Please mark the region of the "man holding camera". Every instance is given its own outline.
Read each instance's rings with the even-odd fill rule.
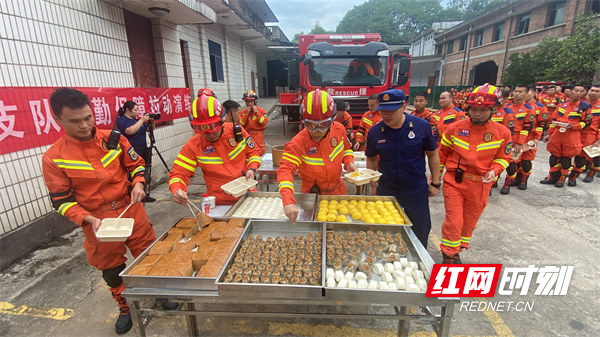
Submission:
[[[508,167],[513,146],[510,130],[503,125],[490,121],[495,110],[499,93],[497,88],[487,84],[476,88],[467,98],[468,112],[470,118],[458,121],[449,126],[447,130],[442,135],[440,151],[441,168],[446,167],[446,172],[443,177],[443,192],[446,215],[442,228],[442,241],[441,248],[444,264],[454,264],[461,263],[459,256],[461,249],[469,249],[469,244],[472,234],[481,215],[487,204],[492,184],[502,172]]]

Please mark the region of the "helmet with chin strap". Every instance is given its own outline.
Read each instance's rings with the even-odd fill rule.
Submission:
[[[500,92],[496,87],[486,83],[485,85],[479,86],[472,91],[469,95],[466,102],[471,107],[475,106],[494,107],[501,96]]]

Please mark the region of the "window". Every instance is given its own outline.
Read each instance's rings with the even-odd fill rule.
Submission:
[[[475,32],[474,47],[480,46],[482,45],[483,37],[483,30],[478,30],[480,31]]]
[[[565,6],[565,1],[559,1],[557,2],[552,3],[549,5],[548,18],[548,25],[546,26],[552,26],[561,24],[563,21]]]
[[[596,14],[600,14],[600,0],[592,0],[590,6],[590,13]]]
[[[223,65],[221,51],[221,45],[208,39],[211,71],[212,82],[224,82],[223,73]]]
[[[467,35],[465,35],[460,38],[459,51],[464,51],[466,49],[467,45]]]
[[[531,11],[526,13],[519,16],[517,31],[517,35],[524,34],[528,32],[529,30],[529,26],[531,14]]]
[[[442,53],[443,45],[436,45],[436,55],[442,55]]]
[[[447,52],[448,54],[453,53],[453,51],[454,41],[452,40],[448,42],[447,48]]]
[[[494,29],[493,38],[492,42],[501,40],[503,39],[504,23],[505,22],[503,22],[495,24]]]

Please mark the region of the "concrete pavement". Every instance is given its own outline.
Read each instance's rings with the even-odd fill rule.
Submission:
[[[574,270],[567,296],[532,295],[536,285],[534,280],[527,296],[514,295],[472,300],[477,301],[526,301],[534,304],[532,311],[482,311],[468,312],[456,307],[451,329],[451,336],[551,336],[596,336],[600,330],[600,297],[596,281],[600,276],[597,259],[600,255],[599,241],[600,205],[600,183],[598,178],[591,184],[582,183],[580,178],[577,187],[557,188],[537,183],[546,175],[548,154],[542,146],[534,163],[534,170],[527,192],[512,188],[510,195],[500,195],[499,189],[495,189],[471,242],[472,249],[460,255],[464,263],[500,263],[510,267],[573,265]],[[82,246],[83,238],[82,232],[78,229],[44,246],[0,273],[0,336],[113,336],[118,310],[98,271],[88,266]],[[382,321],[292,320],[277,319],[207,318],[199,317],[200,331],[205,336],[395,336],[395,323]],[[189,210],[172,202],[167,186],[163,183],[153,189],[152,194],[158,201],[145,206],[157,234],[161,234],[180,217],[187,216]],[[428,250],[435,261],[441,261],[438,245],[444,216],[442,193],[430,200],[433,227]],[[183,317],[162,317],[152,321],[146,331],[149,336],[174,336],[187,335]],[[281,134],[282,122],[281,117],[271,120],[265,134],[267,145],[285,144],[295,133],[297,125],[288,125],[286,137]],[[197,200],[205,188],[199,175],[191,183],[190,197]],[[412,336],[433,336],[431,328],[411,324]],[[262,107],[268,107],[269,99],[261,99]],[[139,334],[135,327],[127,335],[133,336]]]

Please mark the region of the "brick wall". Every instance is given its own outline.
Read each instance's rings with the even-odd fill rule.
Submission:
[[[121,0],[80,0],[76,1],[42,0],[36,1],[3,1],[0,7],[0,86],[64,86],[87,87],[134,87],[129,51]],[[231,98],[239,100],[244,91],[251,87],[250,70],[256,70],[256,54],[253,48],[232,32],[226,32],[222,25],[177,25],[161,19],[152,19],[152,33],[159,85],[163,87],[185,87],[184,71],[181,52],[180,39],[188,42],[190,85],[193,99],[199,87],[212,87],[221,101]],[[43,146],[0,156],[0,237],[25,225],[53,211],[41,173],[41,156],[49,146]],[[168,164],[172,163],[181,148],[193,133],[186,117],[155,129],[156,145]],[[224,82],[212,82],[208,49],[208,38],[222,45]],[[153,182],[166,178],[167,171],[156,154],[153,158]]]

